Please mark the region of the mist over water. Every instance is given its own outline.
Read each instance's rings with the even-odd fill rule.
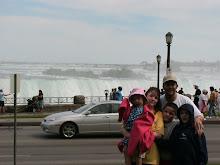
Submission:
[[[112,88],[116,88],[121,85],[123,89],[122,92],[124,96],[128,96],[131,90],[136,87],[140,87],[146,90],[152,86],[157,86],[157,67],[152,68],[149,70],[140,66],[136,65],[121,65],[81,64],[50,64],[28,63],[1,63],[0,67],[1,71],[0,76],[0,86],[4,91],[4,93],[10,93],[10,74],[21,74],[21,84],[20,93],[18,93],[18,97],[32,97],[38,94],[40,88],[43,92],[45,97],[72,97],[76,95],[93,96],[104,96],[104,90],[109,90],[110,92]],[[203,70],[200,68],[192,68],[187,67],[183,68],[184,72],[172,72],[176,75],[178,82],[179,87],[178,90],[183,87],[184,92],[190,94],[194,94],[195,90],[193,86],[194,84],[198,84],[201,90],[206,88],[209,92],[209,87],[213,86],[218,89],[220,88],[220,77],[217,72],[209,68]],[[144,74],[145,78],[141,79],[135,78],[129,79],[131,78],[100,77],[96,78],[76,77],[69,76],[63,75],[46,75],[42,73],[51,68],[65,70],[71,69],[75,69],[81,71],[91,71],[95,74],[100,75],[103,71],[107,71],[111,69],[120,69],[125,68],[129,69],[138,74]],[[161,68],[160,75],[160,88],[162,88],[162,79],[165,74],[165,69]],[[9,97],[14,97],[12,96],[6,96]]]

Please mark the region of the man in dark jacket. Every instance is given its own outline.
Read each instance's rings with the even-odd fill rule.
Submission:
[[[194,103],[199,109],[198,101],[199,103],[199,95],[201,94],[201,90],[200,90],[198,85],[194,85],[194,87],[196,90],[194,96],[193,94],[194,98]]]

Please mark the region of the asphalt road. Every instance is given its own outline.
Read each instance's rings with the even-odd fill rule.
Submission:
[[[123,156],[118,150],[116,144],[123,137],[117,134],[113,135],[82,135],[75,139],[63,139],[58,136],[50,134],[47,134],[41,131],[40,127],[36,126],[26,126],[22,127],[20,125],[17,129],[17,142],[16,165],[39,165],[37,164],[45,165],[88,165],[86,164],[95,165],[123,165]],[[0,165],[13,165],[14,161],[14,131],[13,127],[0,127]],[[205,132],[206,136],[209,155],[209,163],[220,163],[220,138],[219,125],[212,124],[210,125],[205,125]]]

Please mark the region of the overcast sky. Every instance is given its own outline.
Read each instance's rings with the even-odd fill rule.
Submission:
[[[162,55],[162,62],[166,61],[167,55],[167,47],[165,37],[167,32],[173,33],[173,41],[171,45],[171,60],[188,62],[197,61],[201,61],[214,62],[220,59],[220,0],[118,0],[0,0],[0,62],[42,62],[83,63],[133,64],[137,64],[142,61],[155,62],[158,54]]]

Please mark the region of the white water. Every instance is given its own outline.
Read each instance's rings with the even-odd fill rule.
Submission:
[[[67,77],[63,76],[51,76],[43,75],[42,72],[43,71],[50,68],[56,68],[64,70],[70,69],[83,70],[90,70],[96,73],[100,73],[104,70],[107,70],[115,68],[121,68],[117,65],[98,65],[76,64],[48,64],[20,63],[1,63],[0,66],[1,71],[0,76],[0,86],[4,91],[4,93],[10,93],[10,75],[19,73],[21,76],[21,83],[20,92],[17,97],[31,97],[38,94],[40,88],[43,92],[45,97],[72,97],[76,95],[93,96],[104,96],[104,90],[108,89],[110,92],[112,88],[116,88],[119,86],[123,86],[123,95],[127,96],[132,89],[136,87],[140,87],[146,90],[152,86],[157,86],[157,69],[150,70],[152,71],[142,69],[141,67],[133,67],[127,68],[132,70],[137,73],[144,73],[147,78],[142,80],[138,79],[127,79],[105,78],[94,79],[92,78]],[[209,69],[203,70],[199,75],[198,72],[194,74],[198,69],[199,68],[184,68],[185,72],[177,73],[173,73],[177,76],[179,87],[183,87],[185,93],[192,94],[195,92],[193,85],[198,84],[201,89],[206,89],[208,90],[210,86],[219,89],[220,85],[220,77],[217,71],[210,72]],[[160,78],[160,88],[162,88],[162,79],[166,72],[161,69]]]

